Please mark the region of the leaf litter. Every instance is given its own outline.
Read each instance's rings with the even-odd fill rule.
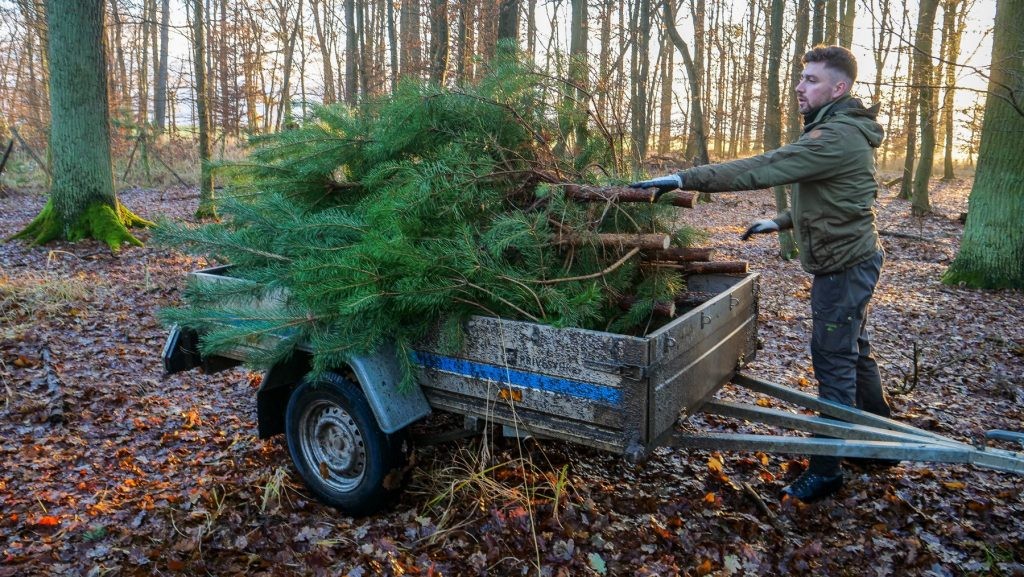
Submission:
[[[298,575],[692,575],[873,573],[879,575],[1023,574],[1024,570],[1024,501],[1021,477],[959,465],[905,463],[883,472],[849,471],[846,486],[835,498],[812,506],[779,499],[779,490],[806,467],[800,457],[658,449],[642,465],[580,446],[489,437],[417,448],[402,497],[390,511],[355,520],[312,500],[291,468],[282,439],[258,440],[255,428],[255,376],[241,369],[210,375],[192,372],[164,378],[159,356],[167,332],[154,318],[155,309],[179,302],[185,273],[206,263],[162,249],[129,249],[115,256],[92,242],[29,248],[19,243],[0,243],[0,496],[0,576],[197,574]],[[1019,291],[977,291],[944,286],[937,279],[957,253],[970,179],[935,184],[932,216],[910,218],[908,203],[885,191],[877,206],[887,257],[871,313],[874,346],[897,419],[964,441],[975,442],[989,429],[1024,430],[1024,295]],[[706,229],[720,258],[747,260],[761,276],[759,357],[744,370],[762,378],[814,392],[809,355],[809,280],[796,263],[778,260],[773,239],[737,240],[748,221],[775,213],[769,191],[717,195],[715,201],[681,213],[681,220]],[[128,189],[119,195],[124,204],[147,215],[189,220],[195,209],[194,191]],[[0,198],[0,237],[24,227],[45,199],[15,192]],[[440,414],[414,426],[414,435],[428,438],[460,422]],[[692,426],[765,432],[760,427],[697,415]],[[49,397],[41,351],[48,346],[63,397]],[[764,405],[765,400],[727,387],[719,395]],[[64,422],[53,424],[46,417],[53,402],[64,404]],[[747,483],[777,519],[769,520],[743,487]]]

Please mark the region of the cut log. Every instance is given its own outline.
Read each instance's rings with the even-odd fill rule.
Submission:
[[[675,316],[676,304],[673,302],[668,302],[660,301],[655,303],[653,311],[656,315],[670,318]],[[634,295],[625,295],[619,299],[618,305],[621,310],[627,311],[636,303],[637,297]]]
[[[685,291],[676,294],[674,300],[677,307],[688,309],[694,308],[703,304],[715,297],[718,293],[703,291]]]
[[[615,233],[599,234],[588,237],[569,233],[560,235],[556,240],[561,245],[581,246],[594,242],[606,247],[637,248],[644,250],[663,250],[668,248],[671,240],[670,235],[660,234],[643,234]]]
[[[663,250],[644,252],[643,259],[651,261],[678,262],[683,262],[710,261],[715,249],[704,247],[689,247],[683,248],[673,247]]]
[[[715,261],[711,262],[695,262],[673,263],[664,263],[660,262],[646,263],[651,266],[676,270],[684,273],[701,274],[744,274],[748,272],[748,263],[745,261]]]
[[[42,358],[47,386],[48,408],[49,406],[48,421],[52,424],[58,424],[64,422],[64,397],[61,382],[58,376],[51,360],[51,354],[48,347],[42,348]]]
[[[598,202],[613,201],[630,203],[653,202],[657,200],[655,196],[655,189],[641,189],[622,186],[597,187],[571,184],[564,184],[563,188],[567,197],[578,201],[589,202]],[[693,208],[694,204],[695,194],[683,191],[677,191],[665,194],[670,204],[678,207]]]

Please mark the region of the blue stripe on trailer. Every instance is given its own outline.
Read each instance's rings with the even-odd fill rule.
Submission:
[[[622,391],[616,388],[549,376],[451,357],[414,351],[412,355],[413,362],[426,368],[432,368],[473,378],[493,381],[518,387],[550,392],[596,401],[613,405],[620,405],[622,401]]]

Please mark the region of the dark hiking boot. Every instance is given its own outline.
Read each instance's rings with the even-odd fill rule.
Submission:
[[[842,472],[832,475],[823,475],[806,471],[794,482],[782,490],[783,494],[788,495],[805,503],[811,503],[820,500],[833,494],[843,486],[844,480]]]

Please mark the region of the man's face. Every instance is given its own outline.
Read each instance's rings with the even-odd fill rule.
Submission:
[[[796,88],[798,108],[802,114],[818,108],[837,98],[849,90],[850,82],[844,75],[826,67],[823,62],[810,62],[805,65],[800,82]]]

